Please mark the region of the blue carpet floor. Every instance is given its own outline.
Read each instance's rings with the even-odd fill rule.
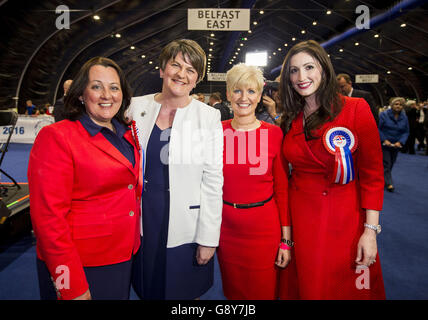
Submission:
[[[428,299],[428,163],[428,156],[418,155],[409,155],[400,153],[393,171],[394,184],[396,189],[394,193],[385,192],[384,201],[384,206],[381,216],[382,232],[378,239],[379,249],[386,291],[387,299]],[[34,238],[30,235],[26,235],[12,243],[0,246],[0,300],[20,299],[19,300],[39,299],[37,276],[36,272]],[[19,182],[27,182],[26,174],[28,162],[28,156],[32,145],[20,144],[12,144],[3,161],[2,168]],[[201,299],[224,299],[218,264],[216,260],[214,285]],[[137,299],[135,293],[131,291],[131,299]]]

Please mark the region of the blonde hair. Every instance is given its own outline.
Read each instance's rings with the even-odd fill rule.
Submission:
[[[230,93],[236,88],[240,86],[244,86],[255,85],[255,89],[260,93],[263,91],[264,83],[264,79],[262,71],[259,68],[241,63],[234,66],[227,72],[226,77],[226,83],[227,89]]]
[[[401,105],[403,105],[404,107],[405,103],[405,99],[401,97],[394,97],[390,99],[390,106],[392,106],[395,102],[399,101]]]

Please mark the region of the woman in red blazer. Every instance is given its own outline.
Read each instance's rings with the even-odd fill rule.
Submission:
[[[65,100],[66,120],[44,127],[37,136],[30,155],[28,174],[31,218],[37,241],[37,262],[41,299],[55,298],[55,294],[60,299],[129,299],[132,258],[140,246],[139,227],[141,185],[139,181],[140,163],[139,149],[127,124],[124,115],[130,101],[130,91],[119,65],[109,59],[97,57],[85,63],[74,80]]]
[[[339,96],[335,73],[327,53],[317,42],[310,40],[299,43],[291,48],[284,60],[281,76],[280,92],[285,111],[281,126],[285,134],[283,148],[285,158],[293,166],[289,183],[289,203],[295,252],[295,258],[292,263],[296,263],[298,288],[301,299],[385,299],[385,294],[375,235],[380,232],[379,212],[382,208],[384,182],[383,177],[382,156],[379,134],[374,119],[366,100]],[[287,297],[290,272],[288,267],[282,274],[282,298]]]

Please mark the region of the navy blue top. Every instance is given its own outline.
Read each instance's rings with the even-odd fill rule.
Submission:
[[[94,136],[100,132],[110,143],[128,159],[133,166],[135,166],[134,148],[132,144],[124,138],[124,135],[129,128],[114,118],[112,119],[112,123],[115,128],[117,133],[115,133],[109,129],[105,127],[99,125],[93,122],[85,112],[79,120],[83,126],[88,132],[92,136]]]
[[[386,140],[390,141],[392,143],[400,142],[402,146],[405,144],[409,135],[409,126],[408,119],[404,111],[400,112],[398,119],[395,119],[393,109],[388,109],[380,113],[379,120],[379,130],[381,141],[382,142]]]

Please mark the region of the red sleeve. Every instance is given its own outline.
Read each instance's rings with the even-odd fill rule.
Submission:
[[[359,99],[355,108],[355,126],[358,138],[358,169],[360,188],[361,208],[382,211],[384,186],[383,159],[379,132],[369,106],[365,100]]]
[[[30,212],[33,228],[36,236],[38,252],[42,259],[46,264],[53,280],[57,284],[60,299],[72,299],[84,293],[89,288],[79,255],[71,237],[71,232],[66,217],[70,210],[74,171],[73,161],[69,147],[61,128],[52,125],[43,128],[39,133],[31,150],[28,171],[28,178],[30,194]]]
[[[290,226],[290,221],[288,207],[288,162],[286,161],[282,151],[282,141],[283,136],[282,132],[279,128],[278,133],[279,139],[274,141],[278,144],[276,156],[273,161],[273,182],[274,198],[277,204],[280,220],[281,226]]]

